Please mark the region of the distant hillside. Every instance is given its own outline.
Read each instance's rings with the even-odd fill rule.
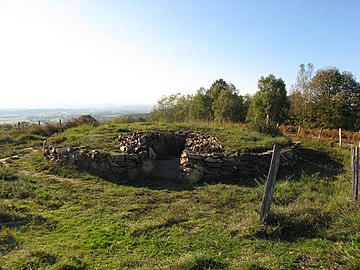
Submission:
[[[113,106],[105,107],[81,108],[72,109],[66,108],[51,108],[29,109],[0,109],[0,123],[13,123],[25,121],[28,122],[35,122],[42,121],[40,122],[58,121],[58,119],[66,120],[77,117],[81,115],[87,114],[91,114],[95,118],[100,121],[106,121],[121,115],[129,115],[129,114],[142,117],[147,118],[146,116],[150,111],[152,109],[152,105],[126,105],[117,107]]]

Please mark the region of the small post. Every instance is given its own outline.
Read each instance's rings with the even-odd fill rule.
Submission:
[[[339,128],[339,144],[340,148],[342,145],[342,130],[343,129]]]
[[[260,220],[261,224],[264,224],[269,213],[272,199],[275,185],[276,183],[276,176],[278,171],[280,160],[281,147],[276,145],[274,145],[272,157],[265,187],[263,199],[260,214]]]
[[[321,126],[319,133],[318,138],[321,139],[322,133],[322,128]]]
[[[297,136],[301,135],[300,134],[301,128],[301,126],[298,127]]]
[[[269,123],[269,115],[267,113],[266,118],[266,125],[270,124]]]
[[[60,118],[59,121],[60,129],[62,126],[62,122]]]
[[[20,122],[17,123],[17,128],[20,128]]]
[[[38,126],[42,125],[41,124],[40,119],[38,122]]]
[[[357,147],[352,147],[351,152],[351,163],[352,181],[352,200],[356,202],[360,201],[359,200],[359,195],[358,197],[359,189],[359,185],[358,180],[359,182],[358,171],[358,160],[359,148]]]

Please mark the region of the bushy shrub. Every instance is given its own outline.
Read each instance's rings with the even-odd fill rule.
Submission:
[[[82,125],[87,125],[98,126],[99,124],[99,123],[95,118],[90,115],[83,115],[78,118],[73,118],[68,121],[65,124],[64,122],[64,127],[65,129]]]
[[[280,136],[281,134],[281,132],[276,124],[273,122],[266,123],[266,121],[257,121],[249,125],[250,129],[258,132],[274,136]]]

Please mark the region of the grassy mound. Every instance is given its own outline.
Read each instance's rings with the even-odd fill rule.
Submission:
[[[226,124],[204,123],[173,123],[169,124],[163,123],[138,122],[129,124],[105,124],[97,127],[89,126],[81,126],[66,130],[65,132],[53,136],[49,141],[49,143],[59,144],[73,146],[80,146],[87,145],[92,148],[108,151],[118,151],[118,146],[115,142],[116,137],[123,133],[145,131],[168,130],[184,130],[195,131],[214,136],[218,138],[225,148],[225,152],[247,151],[256,150],[258,151],[270,149],[276,144],[285,145],[289,143],[289,139],[283,136],[273,136],[250,130],[248,126],[241,124]]]

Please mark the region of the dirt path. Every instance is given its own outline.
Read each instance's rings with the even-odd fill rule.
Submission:
[[[8,167],[12,162],[14,160],[18,160],[23,157],[28,156],[33,153],[38,151],[40,149],[32,148],[34,147],[31,147],[27,148],[21,149],[21,153],[11,156],[10,156],[3,158],[0,159],[0,164],[4,164],[3,165]]]
[[[79,183],[82,181],[78,179],[68,178],[66,178],[51,174],[44,172],[38,172],[34,170],[29,170],[21,169],[17,171],[17,173],[29,176],[38,177],[46,177],[52,180],[65,181],[73,183]],[[40,150],[32,147],[28,147],[30,148],[25,148],[21,150],[23,152],[18,154],[0,159],[0,164],[4,165],[6,167],[10,167],[11,165],[14,160],[18,160],[22,158],[27,157],[32,154]]]

